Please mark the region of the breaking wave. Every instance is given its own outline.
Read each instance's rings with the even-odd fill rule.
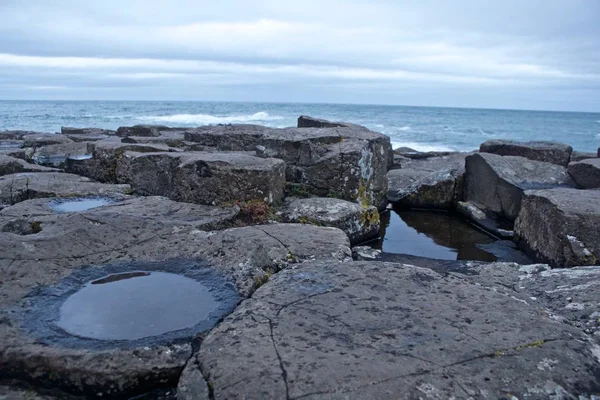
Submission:
[[[391,144],[393,149],[401,147],[408,147],[418,151],[426,152],[443,151],[459,151],[459,149],[447,146],[441,145],[434,145],[422,143],[412,142],[401,142],[392,140]]]
[[[206,114],[178,114],[163,116],[145,116],[137,117],[137,119],[147,121],[163,123],[190,124],[195,125],[225,124],[232,123],[259,122],[281,120],[285,118],[281,116],[272,116],[267,113],[262,111],[249,115],[232,115],[218,116]]]

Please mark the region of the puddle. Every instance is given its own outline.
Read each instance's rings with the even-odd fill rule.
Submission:
[[[60,315],[57,325],[68,333],[81,337],[103,340],[135,340],[193,327],[200,322],[210,318],[220,305],[211,293],[208,287],[196,280],[180,275],[162,272],[145,272],[140,271],[120,274],[114,274],[88,283],[79,291],[67,298],[60,308]]]
[[[60,213],[71,212],[80,212],[110,204],[115,203],[117,200],[110,198],[96,197],[94,198],[77,198],[65,200],[65,199],[51,201],[48,205],[51,209],[55,211]]]
[[[372,246],[387,253],[404,254],[444,260],[464,260],[497,261],[497,256],[478,247],[493,244],[496,240],[454,215],[442,212],[414,211],[398,211],[392,210],[381,214],[382,225],[380,233],[381,239]]]

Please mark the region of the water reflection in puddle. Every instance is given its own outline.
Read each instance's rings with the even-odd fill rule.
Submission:
[[[80,212],[99,207],[109,204],[113,203],[117,200],[110,198],[97,197],[93,198],[77,198],[66,200],[63,199],[59,200],[55,200],[49,203],[49,207],[53,210],[57,212]]]
[[[139,271],[120,274],[114,274],[87,284],[79,291],[69,297],[60,308],[60,317],[57,325],[72,335],[103,340],[133,340],[162,334],[191,327],[209,318],[211,313],[218,309],[219,305],[205,284],[181,275],[161,272],[147,272]]]

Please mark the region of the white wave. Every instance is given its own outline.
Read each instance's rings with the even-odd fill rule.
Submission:
[[[460,151],[457,149],[453,148],[449,146],[441,145],[435,145],[422,143],[412,142],[401,142],[392,140],[391,142],[393,150],[401,147],[408,147],[418,151],[426,152],[441,151]]]
[[[374,124],[375,127],[380,128],[384,128],[384,125],[382,124]]]
[[[411,130],[411,127],[407,125],[408,126],[404,126],[397,128],[397,130],[402,131],[407,131]]]
[[[206,114],[178,114],[163,116],[146,116],[136,117],[136,119],[155,122],[200,125],[202,125],[236,123],[270,121],[281,120],[285,118],[281,116],[272,116],[265,112],[261,111],[250,115],[238,115],[218,116]]]

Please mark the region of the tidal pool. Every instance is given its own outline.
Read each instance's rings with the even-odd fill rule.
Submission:
[[[57,212],[80,212],[110,204],[115,202],[115,199],[110,198],[106,197],[94,197],[92,198],[82,198],[66,199],[54,200],[49,203],[50,208]]]
[[[136,271],[111,275],[86,283],[82,289],[68,297],[60,308],[60,315],[57,325],[70,334],[81,337],[103,340],[134,340],[158,335],[192,327],[201,322],[213,318],[211,314],[219,309],[220,304],[214,297],[208,287],[201,282],[181,275],[162,272]]]

